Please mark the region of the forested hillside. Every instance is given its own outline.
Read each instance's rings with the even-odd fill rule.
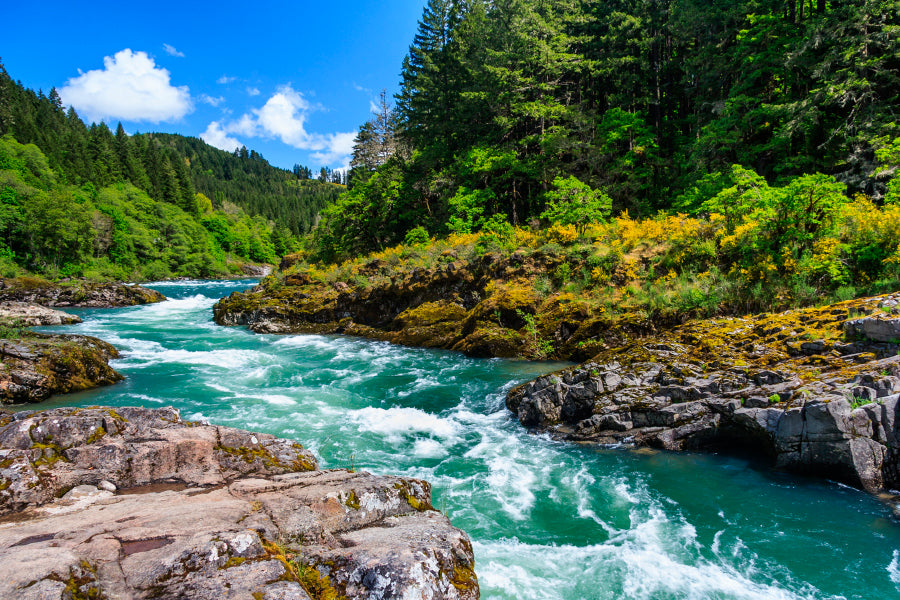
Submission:
[[[342,186],[309,179],[310,169],[303,169],[303,174],[273,167],[258,153],[242,148],[232,154],[210,146],[200,139],[168,134],[145,134],[129,136],[119,124],[114,134],[103,122],[87,126],[72,108],[65,109],[55,89],[47,95],[27,89],[14,81],[0,64],[0,135],[10,134],[21,144],[34,144],[46,155],[49,166],[64,183],[79,186],[91,181],[97,188],[125,181],[146,192],[155,200],[177,204],[188,212],[197,212],[193,202],[195,192],[204,193],[218,210],[228,201],[253,216],[260,215],[280,226],[279,236],[299,235],[310,230],[320,209],[343,191]]]
[[[87,126],[72,108],[65,109],[54,89],[46,96],[15,83],[0,64],[0,262],[1,276],[30,272],[52,277],[77,276],[119,279],[156,279],[177,276],[224,276],[239,271],[240,262],[273,262],[297,245],[297,236],[310,230],[321,207],[338,196],[344,186],[312,180],[268,164],[260,155],[242,148],[232,154],[212,147],[198,139],[166,134],[127,135],[120,124],[114,134],[104,123]]]
[[[885,202],[897,162],[897,112],[900,105],[900,1],[757,0],[746,2],[575,0],[429,0],[402,70],[402,87],[393,110],[387,109],[359,130],[348,194],[329,210],[318,234],[318,251],[322,257],[347,256],[391,246],[420,223],[432,234],[502,228],[503,224],[523,225],[545,213],[551,197],[570,196],[579,185],[610,200],[606,214],[627,210],[632,216],[647,216],[660,211],[707,212],[722,204],[730,213],[729,234],[755,211],[772,212],[775,200],[770,193],[747,196],[737,205],[715,196],[733,187],[735,198],[759,183],[769,189],[792,188],[801,196],[809,190],[796,179],[808,175],[848,199],[861,193],[877,203]],[[807,211],[814,222],[799,226],[811,236],[828,221],[828,208],[817,204],[814,193],[807,207],[799,199],[792,210]],[[779,226],[791,227],[792,215],[782,215]]]

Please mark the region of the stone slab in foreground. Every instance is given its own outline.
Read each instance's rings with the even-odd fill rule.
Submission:
[[[182,421],[174,409],[65,409],[0,416],[0,562],[6,575],[0,579],[0,598],[87,598],[228,598],[305,599],[322,593],[369,599],[396,598],[471,599],[479,597],[471,545],[466,535],[431,507],[430,486],[424,481],[337,470],[319,471],[312,455],[298,444],[268,435]]]

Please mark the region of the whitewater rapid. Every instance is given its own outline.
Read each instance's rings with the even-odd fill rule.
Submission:
[[[526,432],[503,407],[504,394],[514,385],[563,365],[517,361],[470,359],[451,352],[414,349],[347,337],[255,335],[241,328],[220,328],[211,322],[211,307],[217,298],[247,286],[248,282],[191,282],[151,284],[172,299],[158,304],[115,310],[79,310],[85,322],[64,330],[97,336],[118,346],[123,356],[112,364],[128,378],[120,385],[55,399],[46,405],[175,405],[185,417],[297,439],[320,457],[323,467],[348,467],[427,479],[434,485],[434,504],[472,537],[483,598],[536,599],[761,599],[887,598],[900,596],[900,528],[887,509],[867,494],[828,482],[801,480],[753,466],[746,459],[576,446]]]

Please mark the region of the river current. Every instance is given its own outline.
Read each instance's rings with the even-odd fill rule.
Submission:
[[[40,407],[103,405],[176,406],[185,418],[259,431],[298,440],[319,457],[322,468],[344,467],[428,479],[433,485],[433,503],[471,536],[483,599],[868,599],[900,598],[900,524],[885,506],[863,492],[831,482],[791,476],[760,467],[747,458],[578,446],[527,433],[504,408],[505,393],[514,385],[558,368],[560,364],[471,359],[452,352],[415,349],[341,336],[253,334],[242,328],[223,328],[213,324],[211,307],[218,298],[256,282],[189,281],[149,284],[171,299],[159,304],[112,310],[73,310],[85,323],[51,330],[94,335],[118,346],[123,356],[112,363],[127,379],[118,385],[52,399]]]

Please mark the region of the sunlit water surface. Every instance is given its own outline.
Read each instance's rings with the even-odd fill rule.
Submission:
[[[830,482],[803,480],[751,466],[746,460],[717,456],[581,447],[526,433],[504,408],[503,401],[507,389],[561,365],[507,360],[476,360],[451,352],[416,349],[346,337],[309,335],[275,336],[216,326],[210,318],[214,301],[253,282],[190,282],[151,284],[171,300],[148,306],[111,310],[76,310],[84,324],[54,329],[97,336],[118,346],[123,356],[112,364],[127,377],[122,384],[48,401],[41,406],[130,405],[180,407],[183,417],[294,438],[313,450],[324,467],[347,467],[427,479],[434,485],[434,504],[472,537],[483,598],[536,599],[715,599],[900,598],[900,526],[883,505],[864,493]]]

